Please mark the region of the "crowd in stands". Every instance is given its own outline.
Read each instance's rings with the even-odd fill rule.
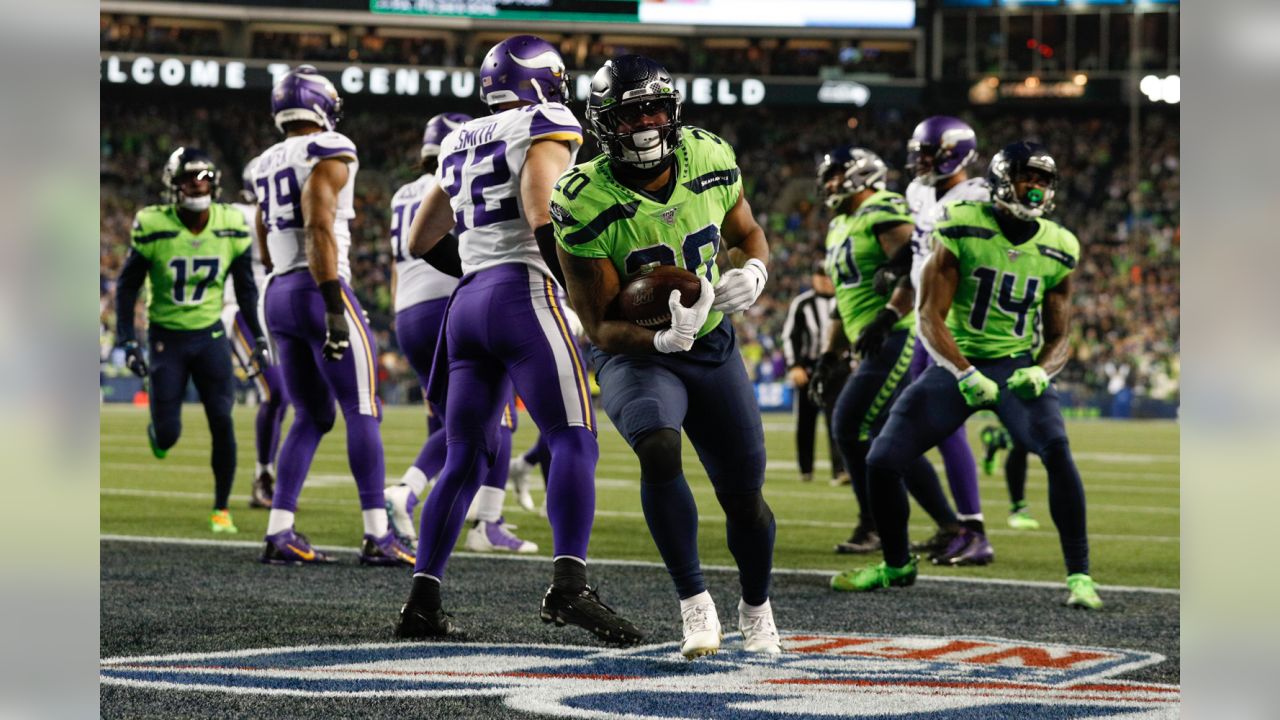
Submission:
[[[983,156],[975,170],[982,174],[993,150],[1018,138],[1044,142],[1057,158],[1062,178],[1053,216],[1079,235],[1083,253],[1073,281],[1072,359],[1058,381],[1061,387],[1097,404],[1120,392],[1176,401],[1179,375],[1179,133],[1177,112],[1147,114],[1142,126],[1138,171],[1133,178],[1125,119],[1102,114],[1011,114],[1006,110],[985,115],[965,115],[978,132]],[[779,334],[789,301],[808,287],[812,270],[821,261],[828,214],[817,193],[815,167],[823,152],[850,142],[875,150],[892,166],[889,189],[905,189],[905,141],[920,116],[894,109],[862,109],[852,119],[848,110],[825,108],[796,113],[763,107],[722,109],[688,106],[684,120],[718,133],[736,149],[749,201],[768,235],[772,251],[769,286],[760,302],[737,320],[744,359],[757,381],[785,377]],[[278,135],[260,104],[227,103],[213,107],[116,103],[104,97],[101,114],[101,257],[104,347],[111,347],[113,281],[126,253],[132,213],[144,204],[158,201],[160,171],[170,150],[187,142],[208,150],[223,168],[223,200],[232,200],[240,186],[240,170],[253,154],[277,141]],[[398,112],[361,112],[353,106],[339,129],[357,142],[360,158],[352,254],[353,284],[372,320],[382,352],[385,400],[418,398],[412,373],[397,355],[389,289],[388,203],[397,186],[412,179],[424,117]],[[596,155],[589,140],[578,160]]]

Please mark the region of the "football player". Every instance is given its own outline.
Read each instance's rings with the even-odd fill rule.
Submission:
[[[859,505],[859,520],[848,540],[835,546],[837,553],[868,553],[880,549],[875,522],[867,504],[865,458],[870,442],[884,422],[887,411],[907,382],[906,374],[914,348],[913,294],[909,288],[894,288],[891,295],[875,291],[873,280],[875,270],[909,243],[913,225],[902,195],[884,189],[889,167],[874,152],[861,148],[844,146],[826,155],[818,170],[826,205],[833,210],[826,240],[826,269],[835,286],[836,314],[840,321],[831,323],[815,373],[814,394],[823,394],[832,377],[844,374],[849,346],[861,358],[855,373],[845,381],[834,404],[833,419],[836,437]],[[958,527],[932,465],[922,457],[906,469],[906,480],[913,494],[943,531]]]
[[[391,202],[390,244],[394,261],[391,274],[397,337],[401,350],[418,375],[423,388],[427,387],[437,339],[449,297],[458,284],[456,279],[408,253],[408,230],[426,192],[435,183],[441,142],[447,134],[473,118],[461,113],[444,113],[432,117],[426,124],[419,156],[422,176],[396,190]],[[537,552],[537,544],[517,538],[501,518],[511,448],[510,444],[517,417],[513,403],[503,415],[498,454],[504,460],[492,467],[473,502],[472,512],[477,518],[466,539],[468,549],[481,552],[492,551]],[[428,436],[416,460],[406,472],[401,483],[386,490],[386,505],[391,526],[403,543],[416,543],[417,534],[413,518],[414,510],[430,479],[435,477],[443,466],[445,455],[445,434],[440,409],[427,407]]]
[[[209,526],[214,533],[238,532],[227,507],[235,473],[237,448],[232,419],[234,391],[230,346],[220,318],[224,302],[224,285],[228,275],[233,279],[236,299],[242,307],[256,308],[258,292],[254,280],[250,246],[253,240],[243,215],[231,205],[216,202],[221,174],[207,154],[194,148],[180,147],[168,157],[163,173],[166,203],[143,208],[136,214],[132,230],[131,249],[117,282],[117,336],[122,342],[128,366],[139,377],[149,378],[150,422],[147,433],[152,453],[162,459],[180,438],[182,402],[189,379],[193,381],[205,410],[212,439],[211,462],[215,480],[214,503]],[[148,278],[149,365],[135,338],[134,313],[139,290]],[[265,365],[266,344],[256,314],[245,315],[245,324],[253,345],[252,363],[260,368]]]
[[[775,528],[774,515],[762,495],[766,455],[759,410],[728,315],[748,309],[760,295],[767,279],[768,243],[746,200],[733,148],[716,135],[681,123],[681,98],[665,68],[645,57],[626,55],[607,61],[591,80],[587,122],[604,154],[571,169],[558,182],[550,205],[571,303],[579,313],[590,340],[604,409],[640,460],[642,508],[653,539],[674,582],[683,620],[682,654],[691,659],[718,651],[722,633],[717,611],[705,583],[697,551],[698,512],[681,465],[682,428],[698,453],[726,516],[728,545],[738,566],[741,592],[737,618],[746,651],[773,654],[781,650],[769,598]],[[671,325],[657,331],[606,315],[624,284],[651,267],[670,264],[698,275],[702,292],[691,308],[683,306],[678,290],[670,294]],[[723,244],[743,265],[721,274],[715,260]]]
[[[1017,530],[1037,530],[1040,526],[1040,522],[1030,515],[1028,504],[1025,497],[1025,490],[1027,475],[1027,449],[1019,443],[1014,442],[1006,429],[999,425],[988,425],[982,429],[980,436],[985,450],[982,466],[985,475],[990,476],[994,474],[998,453],[1002,450],[1008,451],[1004,465],[1005,480],[1010,500],[1010,512],[1006,521],[1010,527]]]
[[[410,231],[410,251],[438,268],[464,275],[448,304],[428,390],[429,401],[443,404],[448,444],[444,467],[424,506],[413,587],[398,619],[397,636],[413,638],[448,636],[457,626],[442,608],[441,579],[470,503],[495,459],[499,423],[513,383],[535,423],[546,436],[551,458],[548,483],[548,513],[553,535],[554,579],[541,600],[542,621],[578,625],[610,643],[631,644],[643,638],[638,629],[605,605],[587,581],[586,553],[595,510],[594,473],[599,451],[587,377],[545,257],[554,258],[548,205],[555,178],[569,166],[582,142],[581,126],[563,103],[570,97],[564,63],[553,45],[535,36],[517,35],[498,43],[486,54],[480,70],[481,96],[493,115],[467,122],[442,140],[438,184],[428,189]]]
[[[1079,255],[1079,242],[1071,232],[1043,216],[1052,206],[1058,175],[1055,162],[1043,145],[1022,141],[1006,146],[992,159],[988,175],[993,202],[960,202],[946,205],[931,236],[937,247],[922,270],[919,331],[936,363],[902,394],[868,456],[869,494],[882,539],[885,562],[841,576],[851,589],[863,591],[915,583],[919,556],[911,556],[906,538],[909,507],[899,474],[928,449],[949,435],[979,408],[992,408],[1015,438],[1040,457],[1048,474],[1050,510],[1058,529],[1067,572],[1068,606],[1095,609],[1103,605],[1090,575],[1084,488],[1072,457],[1057,395],[1049,380],[1067,362],[1071,275]],[[1043,346],[1032,358],[1034,313],[1042,312]]]
[[[259,205],[257,222],[266,239],[273,270],[265,291],[264,315],[295,419],[280,451],[277,480],[261,560],[270,564],[320,563],[332,560],[293,527],[298,497],[321,438],[334,426],[336,400],[345,418],[349,464],[357,485],[365,530],[359,556],[361,564],[384,565],[412,564],[414,558],[389,529],[384,500],[385,468],[379,428],[381,409],[377,393],[376,350],[372,333],[349,281],[350,220],[354,217],[353,194],[358,165],[355,143],[335,130],[343,105],[332,83],[307,64],[287,72],[272,89],[271,106],[275,125],[286,137],[259,156],[250,168]]]
[[[270,508],[274,484],[275,461],[280,441],[282,425],[289,404],[285,401],[279,368],[269,360],[260,367],[254,365],[252,361],[254,342],[250,327],[244,315],[252,314],[257,318],[261,308],[255,307],[242,310],[236,301],[233,291],[228,287],[222,318],[236,359],[247,377],[253,379],[258,396],[258,408],[255,424],[256,465],[249,506],[256,508]],[[264,287],[269,261],[264,262],[261,239],[257,237],[256,219],[257,203],[248,164],[242,174],[242,187],[238,202],[231,204],[244,215],[253,239],[251,249],[253,273],[256,287]]]

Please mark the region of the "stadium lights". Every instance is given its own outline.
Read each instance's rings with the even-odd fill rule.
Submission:
[[[1139,90],[1153,102],[1162,101],[1171,104],[1178,104],[1180,100],[1180,78],[1177,74],[1162,78],[1154,75],[1147,75],[1140,81]]]
[[[1074,85],[1080,86],[1085,86],[1088,82],[1088,78],[1086,74],[1082,73],[1078,73],[1073,76],[1072,81]]]

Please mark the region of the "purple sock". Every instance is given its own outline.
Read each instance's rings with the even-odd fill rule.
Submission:
[[[332,426],[331,422],[326,426],[322,426],[307,412],[298,412],[295,407],[295,419],[281,446],[282,460],[277,469],[276,483],[272,499],[272,509],[296,511],[298,498],[318,446],[326,428]]]
[[[346,416],[347,436],[347,447],[349,464],[356,481],[362,510],[384,508],[385,465],[378,419],[371,416],[352,413]]]
[[[595,512],[595,495],[594,476],[599,454],[597,439],[592,432],[582,427],[572,426],[559,430],[547,437],[551,459],[547,481],[547,512],[553,535],[553,555],[558,556],[571,556],[585,560]]]
[[[415,569],[415,573],[424,573],[442,579],[449,557],[464,524],[467,511],[480,485],[481,480],[490,468],[488,457],[480,445],[464,441],[449,444],[445,463],[435,487],[424,503],[421,513]]]
[[[942,457],[952,496],[956,505],[957,514],[961,516],[972,516],[982,514],[975,461],[963,425],[938,445],[938,450]]]

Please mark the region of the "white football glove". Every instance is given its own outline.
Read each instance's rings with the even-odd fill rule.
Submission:
[[[709,281],[704,275],[699,275],[701,289],[699,298],[691,308],[685,308],[681,303],[679,290],[673,290],[669,297],[669,306],[671,313],[671,327],[657,332],[654,337],[654,346],[660,353],[669,353],[687,351],[692,347],[699,331],[709,315],[715,296],[714,290]]]
[[[715,301],[711,308],[730,314],[745,310],[753,304],[762,292],[768,277],[767,269],[762,261],[752,257],[743,267],[730,270],[724,273],[715,287]]]
[[[586,336],[585,329],[577,313],[572,309],[566,305],[562,304],[561,308],[568,326],[572,334],[577,338],[583,338]]]

